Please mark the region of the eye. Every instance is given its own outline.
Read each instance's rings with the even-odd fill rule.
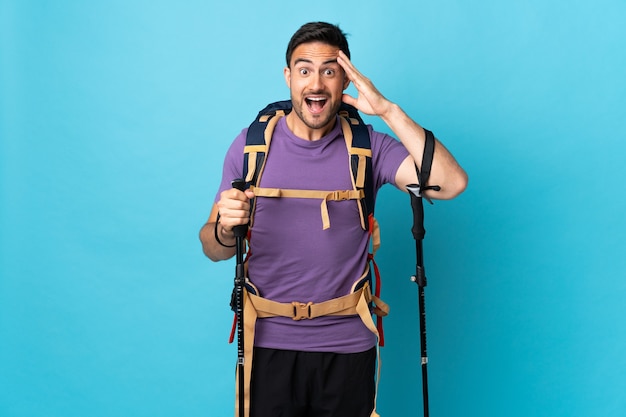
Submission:
[[[308,69],[304,68],[300,68],[299,70],[299,74],[303,76],[307,76],[309,73]]]
[[[335,74],[335,70],[331,69],[325,69],[323,72],[324,75],[328,77],[331,77]]]

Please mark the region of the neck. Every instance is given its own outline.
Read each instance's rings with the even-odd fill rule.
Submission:
[[[287,126],[293,134],[304,140],[315,141],[320,139],[328,134],[334,127],[336,122],[336,118],[333,118],[331,122],[326,125],[319,128],[313,128],[304,123],[294,111],[292,111],[285,117]]]

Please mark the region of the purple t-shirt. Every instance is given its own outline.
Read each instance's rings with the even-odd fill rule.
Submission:
[[[357,200],[328,201],[330,228],[323,231],[320,208],[321,200],[296,198],[270,198],[258,197],[251,234],[248,264],[249,278],[259,290],[261,296],[279,302],[320,302],[349,294],[352,286],[365,270],[369,245],[369,236],[361,227]],[[259,187],[270,188],[324,190],[330,191],[353,189],[348,154],[339,121],[331,132],[320,140],[308,141],[295,136],[282,117],[275,129]],[[343,316],[298,320],[282,317],[258,319],[254,346],[281,349],[325,352],[352,353],[364,351],[375,345],[377,339],[364,325],[358,316]],[[371,139],[374,188],[376,192],[384,183],[393,183],[398,167],[409,154],[402,144],[390,136],[373,131],[368,125]],[[214,202],[218,202],[221,191],[231,188],[231,180],[242,176],[243,151],[247,129],[235,138],[225,157],[222,181]]]

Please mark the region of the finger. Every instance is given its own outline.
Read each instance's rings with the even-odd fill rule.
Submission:
[[[235,226],[245,225],[249,223],[249,217],[232,217],[222,216],[219,223],[225,232],[230,233]]]
[[[348,78],[352,80],[357,73],[356,68],[354,67],[349,59],[344,52],[340,51],[339,50],[339,55],[337,61],[342,67],[348,76]]]
[[[242,192],[235,189],[230,189],[222,192],[221,197],[217,204],[221,216],[225,218],[237,218],[246,215],[249,209],[249,198]]]
[[[341,65],[345,65],[353,69],[354,69],[354,67],[350,59],[344,52],[340,50],[338,53],[338,60],[342,61],[344,63]]]
[[[348,57],[344,53],[340,51],[341,54],[340,57],[344,64],[345,64],[344,69],[347,69],[346,72],[349,73],[350,77],[352,80],[356,80],[358,78],[363,79],[365,78],[361,72],[357,69]],[[338,61],[339,63],[339,58]]]
[[[248,198],[244,192],[235,188],[231,188],[231,189],[224,190],[221,195],[221,198],[225,200],[240,201],[246,201],[249,199]]]
[[[249,206],[245,206],[237,208],[225,206],[219,208],[220,219],[220,223],[228,230],[234,226],[247,223],[249,219]]]
[[[350,95],[348,94],[343,94],[342,99],[343,102],[349,105],[356,107],[357,102],[358,100]]]

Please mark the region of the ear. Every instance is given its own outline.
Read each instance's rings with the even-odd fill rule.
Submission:
[[[284,68],[284,73],[285,81],[289,89],[290,89],[290,81],[291,75],[289,66]]]
[[[347,89],[350,84],[350,80],[344,72],[344,77],[343,90],[345,91]]]

